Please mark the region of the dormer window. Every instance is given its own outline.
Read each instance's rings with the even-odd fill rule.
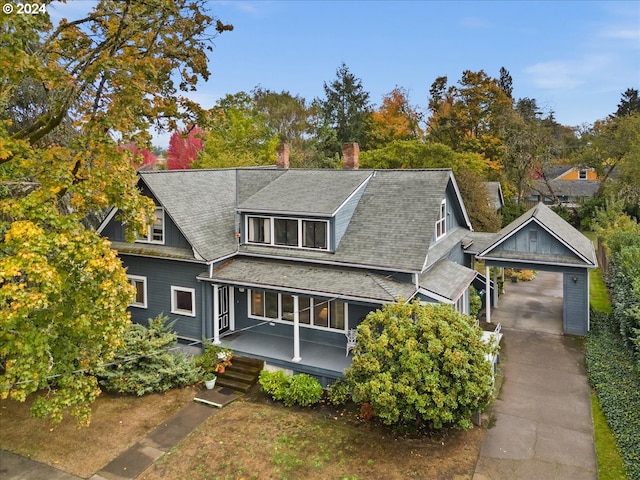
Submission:
[[[246,243],[271,245],[298,248],[328,250],[329,246],[329,222],[325,220],[317,220],[283,217],[246,216]]]
[[[443,199],[440,206],[439,215],[438,219],[435,225],[435,235],[436,241],[442,237],[446,234],[446,200]]]
[[[579,172],[579,179],[582,180],[587,180],[588,178],[587,174],[587,170],[585,169],[580,169]]]
[[[271,244],[271,219],[267,217],[248,217],[248,241],[252,243],[256,243]]]
[[[149,243],[164,244],[164,229],[165,225],[164,218],[164,208],[160,207],[156,207],[155,212],[154,220],[148,227],[146,235],[137,234],[136,242]]]

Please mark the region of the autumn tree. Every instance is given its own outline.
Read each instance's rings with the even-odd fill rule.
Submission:
[[[156,165],[157,161],[157,157],[147,148],[141,148],[133,142],[128,144],[120,148],[125,149],[131,152],[131,163],[134,168],[138,169],[147,165]]]
[[[392,141],[397,140],[415,140],[423,138],[423,134],[420,124],[422,116],[418,109],[410,104],[408,92],[400,87],[396,87],[383,98],[382,105],[371,113],[371,125],[369,133],[368,146],[371,149],[379,148]]]
[[[192,90],[199,79],[209,77],[206,52],[211,38],[230,28],[208,14],[200,0],[156,0],[141,2],[101,0],[84,18],[64,19],[55,27],[47,14],[0,16],[0,66],[0,238],[0,397],[24,401],[32,392],[43,392],[33,403],[32,413],[58,421],[68,409],[80,421],[88,421],[91,403],[100,392],[94,373],[96,368],[113,357],[130,322],[127,307],[133,295],[124,268],[105,238],[84,224],[89,215],[115,205],[131,239],[154,215],[151,202],[139,194],[130,151],[119,147],[131,143],[146,147],[151,125],[175,129],[178,120],[195,123],[203,111],[179,92]],[[18,92],[32,86],[40,99],[37,103],[17,105]],[[61,128],[72,129],[69,136]]]
[[[314,105],[308,105],[305,99],[299,96],[294,96],[287,91],[276,92],[256,87],[252,92],[257,111],[264,115],[269,128],[277,137],[279,141],[287,143],[290,148],[290,166],[298,168],[322,167],[329,165],[322,151],[321,145],[322,131],[315,128],[319,125],[317,121],[319,109]]]
[[[498,164],[503,154],[499,131],[506,114],[512,110],[512,100],[501,87],[496,79],[491,78],[484,71],[474,72],[468,70],[463,73],[457,85],[449,85],[447,76],[437,77],[430,89],[429,107],[431,114],[427,121],[427,136],[430,141],[447,144],[456,151],[465,151],[479,153]]]
[[[369,101],[370,94],[364,90],[361,80],[351,73],[345,63],[342,63],[336,72],[336,77],[332,82],[323,84],[325,98],[318,101],[322,111],[324,123],[335,129],[335,144],[326,143],[326,152],[339,153],[344,142],[358,142],[362,148],[366,148],[366,136],[370,121],[371,109]]]
[[[244,91],[233,95],[227,95],[218,101],[214,108],[210,110],[203,148],[196,161],[192,164],[192,168],[221,168],[243,166],[251,166],[275,164],[276,160],[276,150],[278,143],[278,137],[269,126],[266,116],[257,109],[254,99]]]
[[[461,314],[448,305],[425,304],[415,302],[384,305],[382,309],[370,313],[358,327],[357,344],[351,366],[344,373],[353,389],[353,400],[360,404],[369,404],[377,416],[386,424],[417,425],[435,428],[451,427],[465,429],[471,427],[471,417],[489,403],[493,389],[491,365],[485,358],[492,348],[482,340],[481,333],[472,318]]]
[[[175,131],[170,138],[167,154],[167,166],[168,170],[185,169],[189,168],[196,159],[203,146],[204,131],[199,127],[195,127],[184,131]]]

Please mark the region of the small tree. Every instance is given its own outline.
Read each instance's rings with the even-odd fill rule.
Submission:
[[[383,309],[370,313],[358,328],[356,349],[351,367],[344,374],[353,387],[353,398],[356,403],[370,404],[376,415],[386,424],[414,424],[437,428],[448,426],[462,429],[471,428],[471,417],[489,403],[493,389],[490,363],[484,357],[492,348],[482,340],[480,331],[469,316],[462,315],[449,306],[432,304],[422,305],[416,302],[385,305]]]

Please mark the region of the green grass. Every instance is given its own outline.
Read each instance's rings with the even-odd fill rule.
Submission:
[[[621,457],[613,434],[602,411],[596,394],[592,392],[591,397],[592,409],[592,413],[594,428],[599,480],[618,480],[628,478],[624,463]]]
[[[607,289],[603,280],[600,269],[594,269],[589,271],[590,291],[590,305],[593,310],[602,312],[611,313],[612,309]]]
[[[627,478],[625,466],[621,456],[614,436],[600,407],[599,401],[595,392],[591,393],[592,413],[594,428],[595,442],[600,480],[614,480]],[[594,269],[589,272],[590,290],[590,305],[593,310],[602,312],[611,313],[612,309],[610,299],[600,269]]]

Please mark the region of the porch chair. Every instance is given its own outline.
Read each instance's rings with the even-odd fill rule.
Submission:
[[[348,356],[350,351],[356,346],[356,329],[350,329],[345,333],[346,339],[347,337],[346,350],[346,355],[344,356]]]

